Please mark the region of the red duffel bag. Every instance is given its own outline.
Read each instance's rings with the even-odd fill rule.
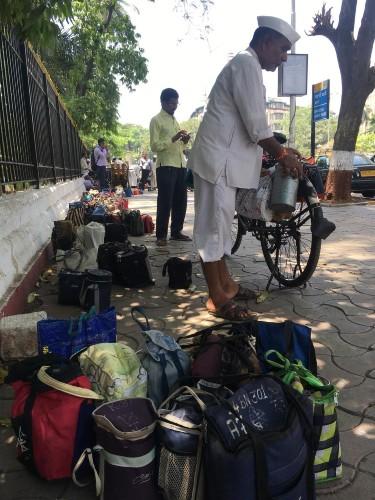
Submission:
[[[15,392],[15,397],[12,409],[12,423],[17,439],[17,451],[18,459],[26,466],[43,479],[50,480],[70,478],[74,467],[84,449],[93,445],[95,438],[91,413],[94,409],[93,401],[103,398],[91,390],[91,384],[88,378],[82,374],[78,364],[64,360],[51,366],[39,366],[47,360],[48,356],[39,356],[21,362],[11,368],[6,382],[11,384]]]

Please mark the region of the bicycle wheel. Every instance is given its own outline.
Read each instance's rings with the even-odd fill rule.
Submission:
[[[244,227],[244,223],[242,222],[242,218],[236,213],[233,220],[231,230],[232,241],[232,245],[231,254],[233,255],[239,248],[241,244],[243,235],[247,232],[246,231]]]
[[[260,233],[260,238],[263,254],[268,267],[280,284],[289,287],[297,287],[303,285],[310,279],[316,268],[319,259],[321,246],[321,238],[312,235],[311,230],[312,222],[322,215],[322,209],[318,206],[310,206],[307,198],[303,197],[302,200],[297,202],[296,209],[289,220],[274,223],[270,222],[264,223],[263,229]]]

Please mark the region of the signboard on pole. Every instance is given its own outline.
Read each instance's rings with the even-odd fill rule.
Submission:
[[[307,94],[307,85],[308,63],[308,54],[288,54],[288,60],[279,66],[278,77],[278,97],[287,96],[301,96]]]
[[[329,108],[330,86],[330,80],[325,80],[325,81],[312,85],[312,114],[313,122],[315,122],[326,119],[329,119]]]

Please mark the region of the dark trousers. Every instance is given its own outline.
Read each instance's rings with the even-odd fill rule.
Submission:
[[[106,166],[100,166],[98,165],[96,169],[96,173],[100,186],[100,190],[107,189],[108,187],[108,185],[106,175]]]
[[[164,166],[159,166],[156,170],[157,183],[158,187],[157,207],[156,230],[156,235],[157,239],[166,239],[168,232],[168,225],[171,214],[171,236],[177,236],[182,230],[186,213],[187,203],[186,168],[180,168]]]

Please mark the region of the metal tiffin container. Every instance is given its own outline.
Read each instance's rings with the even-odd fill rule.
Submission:
[[[298,178],[294,178],[289,175],[284,175],[280,166],[277,166],[272,177],[272,186],[270,200],[270,209],[277,213],[283,213],[294,212],[296,205],[299,180]]]

